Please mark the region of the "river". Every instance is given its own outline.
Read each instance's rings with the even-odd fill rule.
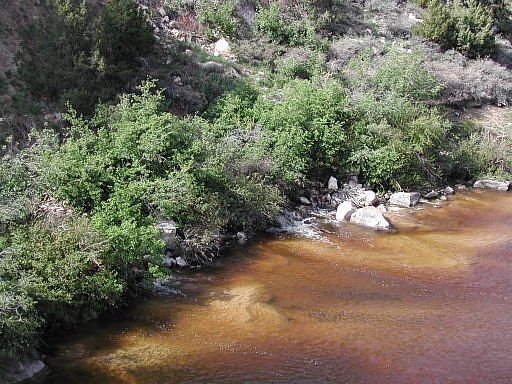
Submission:
[[[322,224],[314,236],[289,235],[263,236],[247,246],[234,248],[210,267],[198,272],[178,274],[175,281],[176,294],[144,297],[138,300],[120,314],[88,323],[77,333],[52,343],[47,362],[53,370],[45,384],[174,383],[512,383],[512,193],[475,192],[457,194],[441,207],[429,205],[388,215],[397,232],[379,233],[351,225]]]

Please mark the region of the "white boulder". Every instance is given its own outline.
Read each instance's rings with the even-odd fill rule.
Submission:
[[[338,206],[336,214],[336,220],[339,221],[350,221],[350,219],[352,215],[357,209],[355,205],[350,201],[345,201]]]
[[[351,215],[350,222],[377,230],[386,230],[390,229],[390,223],[386,220],[381,211],[377,207],[369,206],[358,209]]]
[[[188,263],[183,257],[180,257],[176,258],[176,260],[177,264],[181,267],[185,267],[189,264]]]
[[[491,189],[501,191],[507,191],[511,189],[511,183],[507,181],[508,182],[502,182],[494,180],[479,180],[474,183],[473,187],[476,188],[487,189]]]
[[[454,189],[452,187],[448,186],[444,189],[445,196],[446,195],[451,195],[455,193]]]
[[[299,200],[302,205],[311,205],[311,201],[305,197],[300,197]]]
[[[367,190],[360,193],[359,198],[360,203],[365,206],[374,205],[378,200],[376,193],[370,190]]]
[[[231,54],[231,49],[230,45],[226,39],[222,38],[215,43],[214,50],[214,56],[229,57]]]
[[[434,199],[439,197],[439,193],[437,191],[433,190],[423,196],[427,199]]]
[[[172,220],[162,220],[157,223],[156,227],[160,233],[160,237],[165,243],[167,248],[172,248],[175,243],[176,239],[176,232],[177,228],[176,223]]]
[[[390,204],[402,207],[412,207],[416,205],[417,205],[421,198],[421,197],[420,193],[414,192],[410,193],[406,192],[398,192],[391,195],[389,200]]]
[[[329,179],[328,184],[328,189],[331,191],[336,191],[339,189],[338,180],[334,177],[331,176]]]

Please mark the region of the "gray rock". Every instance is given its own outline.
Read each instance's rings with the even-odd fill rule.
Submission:
[[[178,257],[177,259],[176,257],[176,262],[180,267],[184,267],[188,266],[188,262],[183,258],[182,257]]]
[[[446,196],[442,196],[441,195],[440,200],[445,201],[447,200],[447,197]]]
[[[329,179],[328,184],[328,189],[331,191],[336,191],[339,189],[338,180],[334,177],[331,176]]]
[[[428,199],[434,199],[439,197],[439,193],[436,191],[432,190],[432,191],[424,195],[425,198]]]
[[[1,375],[0,380],[0,384],[7,383],[11,384],[25,382],[30,379],[36,376],[39,378],[44,375],[47,370],[47,366],[40,360],[31,361],[22,363],[17,363],[15,367],[9,368]]]
[[[352,215],[357,209],[355,205],[350,201],[345,201],[338,206],[336,213],[336,220],[339,221],[349,221]]]
[[[415,192],[410,193],[406,192],[399,192],[392,194],[390,197],[390,204],[402,207],[411,207],[416,206],[422,196],[419,193]]]
[[[160,233],[160,237],[165,243],[167,248],[172,248],[175,243],[176,239],[176,231],[177,227],[175,222],[172,220],[161,220],[157,223],[156,227]]]
[[[475,182],[473,186],[474,188],[489,189],[501,191],[507,191],[511,189],[511,182],[507,181],[508,182],[502,182],[494,180],[479,180]]]
[[[390,229],[390,224],[384,217],[382,213],[379,209],[372,206],[367,206],[369,207],[364,207],[357,210],[353,213],[350,219],[350,222],[377,230],[386,230]]]
[[[301,204],[306,205],[311,205],[311,201],[305,197],[300,197],[299,199]]]
[[[455,193],[454,189],[452,187],[448,186],[444,189],[445,196],[446,195],[451,195]]]
[[[171,268],[172,266],[176,265],[176,261],[174,258],[167,256],[166,255],[163,259],[162,263],[163,267],[167,268]]]
[[[248,239],[248,236],[243,232],[238,232],[236,235],[237,241],[239,244],[243,244],[247,243]]]
[[[363,191],[359,196],[359,200],[361,204],[365,206],[374,205],[378,200],[376,193],[370,190],[366,190],[368,191]]]
[[[457,184],[453,187],[455,187],[455,189],[460,191],[461,190],[466,190],[467,188],[467,186],[463,184]]]

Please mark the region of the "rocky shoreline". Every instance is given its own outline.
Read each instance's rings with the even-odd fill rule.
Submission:
[[[461,184],[456,184],[452,186],[447,186],[441,189],[421,192],[416,191],[408,192],[395,192],[389,191],[380,196],[373,190],[364,188],[358,181],[356,176],[352,176],[348,181],[341,186],[336,178],[330,177],[327,189],[309,190],[309,197],[303,196],[299,199],[300,203],[292,213],[293,218],[301,217],[305,220],[319,210],[333,211],[329,214],[335,217],[337,222],[349,222],[376,230],[386,231],[392,229],[391,225],[385,216],[386,212],[402,208],[408,208],[438,200],[445,201],[456,192],[473,188],[500,191],[512,191],[512,181],[499,181],[487,179],[478,180],[469,185]],[[290,212],[285,212],[286,216],[290,217]]]
[[[428,191],[393,192],[389,191],[381,195],[371,189],[367,189],[358,180],[357,176],[351,176],[345,183],[341,183],[332,175],[324,187],[306,189],[306,193],[298,198],[298,204],[284,209],[281,215],[276,218],[274,226],[268,228],[266,232],[275,233],[292,232],[302,225],[309,225],[319,216],[335,220],[339,222],[348,222],[380,231],[389,231],[393,229],[389,221],[386,217],[386,213],[395,211],[402,208],[410,208],[421,204],[446,201],[449,196],[461,191],[473,188],[500,191],[512,191],[512,182],[506,182],[487,179],[478,180],[470,184],[456,184],[442,188]],[[166,243],[166,251],[163,261],[163,266],[172,269],[200,267],[206,263],[192,263],[182,256],[175,256],[173,250],[177,240],[177,228],[175,223],[171,220],[158,222],[157,227],[160,232],[162,240]],[[235,244],[244,245],[255,235],[252,233],[238,232],[219,235],[217,252],[219,252]],[[161,283],[157,283],[157,287],[161,287]]]

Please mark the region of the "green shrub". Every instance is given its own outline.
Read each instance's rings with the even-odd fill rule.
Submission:
[[[231,38],[236,38],[239,23],[234,14],[234,1],[232,0],[225,1],[211,0],[201,0],[196,5],[196,10],[199,22],[203,25],[207,27],[206,34],[207,38],[212,39],[220,37]]]
[[[495,47],[495,37],[493,29],[493,19],[491,11],[476,0],[456,0],[454,3],[454,15],[456,22],[455,47],[469,57],[487,56],[493,54]]]
[[[258,32],[267,36],[271,39],[278,42],[282,42],[286,41],[287,37],[287,32],[286,27],[284,23],[281,19],[280,8],[278,2],[273,2],[267,7],[259,6],[257,10],[255,22],[256,22],[256,27]]]
[[[263,98],[256,107],[256,122],[264,128],[266,144],[268,148],[268,152],[273,154],[275,174],[287,184],[293,186],[300,184],[309,178],[320,178],[329,173],[343,168],[346,155],[345,151],[347,146],[347,131],[351,123],[350,119],[349,100],[347,92],[333,81],[315,82],[303,80],[292,80],[283,87],[270,94],[270,98]]]
[[[133,0],[109,0],[101,11],[93,34],[95,58],[99,62],[98,66],[102,69],[106,66],[115,66],[111,69],[105,68],[104,70],[111,73],[120,70],[119,65],[126,66],[134,66],[138,57],[144,56],[150,52],[154,43],[153,29],[140,9],[138,3]]]
[[[37,20],[24,31],[18,62],[17,77],[26,86],[32,97],[55,104],[57,109],[64,108],[66,102],[70,101],[80,112],[91,115],[98,100],[108,100],[134,77],[138,66],[138,58],[148,54],[152,49],[154,41],[151,26],[139,9],[135,0],[110,0],[98,11],[94,8],[87,8],[86,2],[78,0],[48,0],[45,17]]]
[[[437,0],[432,0],[429,5],[424,15],[423,20],[416,29],[416,33],[431,39],[439,43],[445,48],[455,48],[466,55],[471,58],[493,54],[495,47],[495,36],[493,28],[493,18],[491,10],[476,0],[456,0],[452,3],[445,5]]]
[[[432,40],[438,43],[445,48],[449,48],[453,46],[456,32],[455,30],[456,24],[449,6],[442,3],[437,0],[430,0],[426,11],[423,15],[423,21],[416,27],[415,32]]]
[[[2,370],[2,366],[34,354],[36,348],[39,344],[39,333],[42,322],[41,316],[37,313],[34,300],[26,293],[27,282],[23,280],[13,281],[4,280],[0,271],[0,373]]]
[[[89,318],[93,314],[117,303],[123,290],[123,283],[103,263],[103,256],[106,249],[104,239],[85,218],[69,218],[62,223],[60,219],[56,225],[50,220],[37,220],[26,226],[17,226],[11,230],[10,245],[5,252],[6,254],[1,260],[2,279],[13,282],[24,281],[27,294],[36,304],[37,312],[46,321],[46,328],[57,329],[74,325],[80,320]]]
[[[314,2],[309,1],[296,3],[290,6],[281,6],[278,1],[273,1],[267,6],[261,6],[257,9],[256,16],[256,27],[257,33],[268,37],[275,42],[292,46],[308,46],[313,47],[320,44],[316,35],[320,17],[317,12]]]
[[[432,100],[436,98],[444,87],[426,68],[425,59],[423,55],[420,51],[407,51],[402,48],[397,47],[385,50],[385,55],[379,58],[373,58],[370,50],[366,50],[356,58],[350,61],[347,67],[346,73],[355,87],[362,90],[370,90],[378,97],[388,94],[395,94],[401,97],[418,102]]]
[[[359,169],[366,180],[382,189],[393,187],[409,187],[438,182],[442,176],[439,161],[438,148],[442,146],[445,134],[450,127],[440,110],[426,106],[425,102],[436,97],[442,87],[424,67],[424,59],[419,52],[408,52],[395,48],[388,52],[381,60],[371,61],[368,52],[364,53],[357,59],[350,62],[348,74],[353,83],[354,91],[358,96],[353,100],[357,122],[354,124],[350,152],[351,169]]]

